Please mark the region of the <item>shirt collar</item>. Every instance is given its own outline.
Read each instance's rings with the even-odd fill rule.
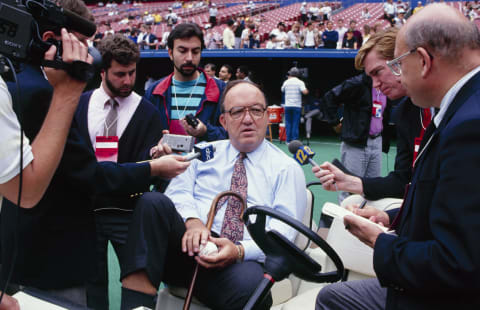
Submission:
[[[127,97],[119,97],[117,96],[113,98],[118,103],[118,107],[120,108],[124,106],[129,102],[133,100],[135,100],[138,95],[133,91],[132,91],[130,95]],[[103,81],[102,84],[98,89],[98,97],[100,101],[105,103],[107,100],[111,99],[111,98],[106,92],[103,86]],[[106,109],[106,105],[104,105],[103,108]]]
[[[476,74],[480,71],[480,65],[468,73],[462,78],[454,84],[444,96],[442,100],[440,105],[440,109],[434,118],[434,125],[438,128],[447,110],[457,94],[464,85]]]
[[[253,165],[254,165],[260,161],[266,149],[267,144],[266,140],[263,140],[261,144],[253,151],[245,154],[247,155],[246,159]],[[228,162],[235,162],[237,159],[240,152],[230,143],[229,142],[228,155]]]

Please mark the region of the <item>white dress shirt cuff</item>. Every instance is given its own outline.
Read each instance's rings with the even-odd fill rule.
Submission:
[[[244,241],[240,241],[244,249],[244,261],[251,260],[259,261],[260,262],[264,262],[265,258],[265,256],[261,249],[256,244],[253,240],[242,240]]]

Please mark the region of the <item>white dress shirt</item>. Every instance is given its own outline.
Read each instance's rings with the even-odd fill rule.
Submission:
[[[92,145],[95,149],[96,136],[103,136],[104,132],[106,117],[112,106],[104,104],[111,98],[105,91],[103,87],[104,85],[102,81],[102,85],[98,89],[94,90],[90,98],[88,110],[88,129]],[[118,102],[119,105],[117,109],[118,116],[117,123],[117,137],[120,139],[124,131],[129,123],[139,104],[142,98],[133,91],[128,97],[117,97],[113,98]]]
[[[435,115],[434,120],[435,125],[438,129],[438,127],[442,120],[448,108],[461,88],[476,74],[480,71],[480,66],[479,66],[467,74],[453,85],[450,89],[444,96],[441,102],[439,112]]]
[[[301,221],[306,207],[306,186],[303,171],[299,164],[265,139],[255,151],[248,153],[244,161],[248,181],[247,198],[247,207],[254,206],[265,206]],[[220,193],[230,189],[234,165],[239,153],[226,139],[215,143],[216,149],[213,159],[205,162],[194,160],[186,171],[173,179],[170,183],[165,193],[174,203],[177,210],[184,220],[191,218],[198,218],[205,224],[213,199]],[[244,260],[251,260],[264,261],[265,256],[249,235],[248,231],[245,226],[242,244],[245,250]],[[296,231],[278,221],[267,218],[266,230],[275,229],[291,241],[296,237]],[[220,234],[227,202],[216,213],[212,227],[212,231]]]

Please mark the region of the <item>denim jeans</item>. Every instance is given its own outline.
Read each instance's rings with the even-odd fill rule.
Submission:
[[[288,143],[293,140],[298,140],[299,138],[299,126],[301,114],[301,108],[299,107],[285,107],[285,111],[286,141]]]

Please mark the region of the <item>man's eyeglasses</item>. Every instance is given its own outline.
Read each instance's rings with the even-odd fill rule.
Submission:
[[[229,113],[232,118],[236,120],[243,118],[247,110],[248,112],[249,110],[250,116],[254,119],[259,119],[263,117],[266,110],[266,108],[260,105],[253,105],[249,107],[234,107],[231,109],[227,111],[225,111],[225,113]]]
[[[412,49],[409,51],[390,61],[385,62],[395,76],[399,76],[402,74],[401,65],[401,59],[415,52],[416,52],[419,47]],[[433,61],[434,57],[426,48],[422,47],[426,52],[432,61]]]
[[[401,69],[401,59],[402,59],[415,52],[416,52],[417,48],[415,48],[409,51],[390,61],[385,62],[395,76],[400,76],[402,72]]]

